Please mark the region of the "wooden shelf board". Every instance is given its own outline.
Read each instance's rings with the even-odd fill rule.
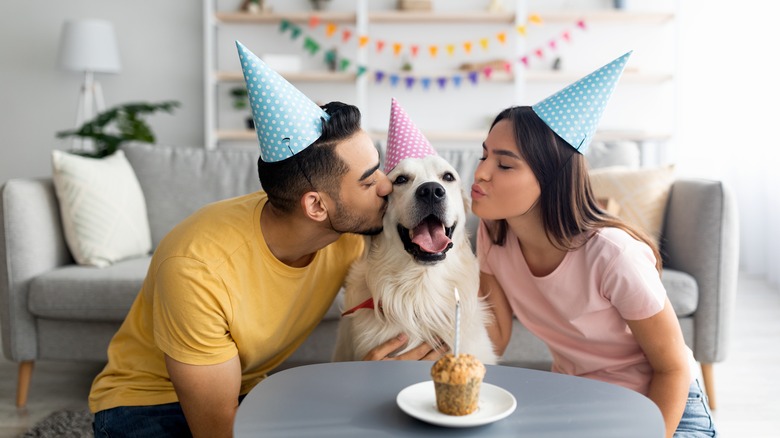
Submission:
[[[440,12],[387,10],[368,12],[368,22],[380,23],[515,23],[515,12],[491,12],[478,10],[461,12]],[[668,12],[621,11],[608,9],[602,10],[542,11],[537,13],[543,21],[552,22],[569,22],[581,19],[589,21],[612,22],[664,22],[674,19],[674,13]],[[322,22],[347,23],[356,23],[356,12],[331,12],[327,11],[315,13],[309,11],[299,12],[256,14],[241,12],[216,12],[215,17],[218,22],[231,23],[275,24],[285,20],[297,23],[308,23],[312,16],[317,16]]]
[[[580,79],[586,75],[586,72],[549,71],[543,71],[525,70],[525,79],[530,82],[573,82]],[[633,83],[658,83],[668,81],[673,78],[673,74],[661,73],[656,73],[634,72],[627,71],[623,73],[621,80]]]
[[[307,72],[278,72],[287,80],[293,82],[343,82],[347,83],[356,81],[357,73],[345,72],[311,71]],[[215,73],[215,79],[219,82],[243,82],[244,78],[242,72],[236,72],[220,71]]]
[[[570,22],[582,19],[587,21],[610,22],[620,23],[633,22],[665,22],[674,19],[674,13],[670,12],[634,11],[623,11],[607,9],[601,10],[578,10],[556,11],[540,11],[538,14],[544,22]]]
[[[635,130],[606,130],[602,131],[597,131],[594,136],[594,140],[599,141],[618,141],[622,140],[645,141],[663,141],[671,138],[671,134],[660,132],[651,132]],[[424,131],[423,133],[427,139],[433,142],[442,141],[460,141],[481,142],[487,137],[488,130],[468,130],[466,131]],[[253,141],[257,139],[255,130],[218,130],[215,135],[219,141]],[[385,141],[387,137],[387,131],[372,130],[367,132],[373,140]]]
[[[273,24],[278,23],[284,20],[297,23],[308,23],[312,16],[317,16],[322,22],[345,23],[356,23],[356,13],[352,12],[332,12],[324,11],[322,12],[300,12],[278,13],[257,14],[242,12],[216,12],[215,17],[217,21],[224,23]]]
[[[594,140],[599,141],[617,141],[621,140],[644,141],[650,141],[654,140],[659,141],[667,140],[671,138],[671,134],[659,132],[650,132],[638,130],[605,130],[594,133]],[[429,141],[459,141],[482,142],[487,136],[488,130],[468,130],[466,131],[423,131],[423,133]],[[373,140],[385,141],[387,137],[387,131],[370,131],[369,134]]]
[[[216,130],[216,137],[218,141],[246,141],[257,140],[257,136],[255,130]]]
[[[387,11],[379,11],[369,12],[368,17],[369,22],[378,23],[429,23],[433,24],[440,23],[514,23],[515,15],[513,12],[506,12],[498,13],[485,11],[445,12],[407,11],[389,10]]]

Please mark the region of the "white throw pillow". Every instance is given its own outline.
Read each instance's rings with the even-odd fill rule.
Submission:
[[[63,228],[68,246],[74,258],[79,264],[106,267],[120,260],[148,254],[151,249],[151,236],[144,196],[134,171],[121,150],[101,159],[83,157],[54,149],[52,153],[53,180],[60,207]]]

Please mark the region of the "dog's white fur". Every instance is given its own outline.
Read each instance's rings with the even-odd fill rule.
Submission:
[[[364,257],[354,263],[347,277],[343,309],[351,309],[371,297],[382,308],[361,309],[341,319],[333,359],[337,361],[361,360],[372,349],[401,333],[408,335],[409,340],[403,349],[393,354],[398,355],[425,342],[434,347],[440,339],[452,349],[454,345],[455,303],[454,289],[458,288],[460,299],[460,353],[473,354],[484,363],[493,364],[497,359],[486,329],[489,318],[484,301],[478,298],[479,269],[466,232],[466,212],[468,201],[456,170],[445,160],[438,156],[402,160],[388,175],[394,186],[383,222],[383,232],[373,237]],[[398,223],[411,230],[420,222],[417,189],[426,182],[438,182],[446,191],[445,208],[440,212],[445,226],[454,228],[451,238],[452,244],[444,259],[436,262],[421,263],[405,250],[397,228]],[[399,176],[407,182],[397,184]]]

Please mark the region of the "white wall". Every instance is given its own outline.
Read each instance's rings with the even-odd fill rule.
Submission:
[[[122,72],[116,75],[95,75],[102,85],[107,106],[134,101],[179,100],[182,106],[171,116],[166,113],[154,114],[147,119],[157,135],[157,142],[200,147],[203,143],[203,79],[202,4],[196,0],[130,1],[108,0],[71,0],[51,1],[1,0],[0,5],[0,101],[2,108],[0,119],[0,185],[11,177],[50,176],[50,153],[53,148],[68,148],[67,142],[55,138],[56,131],[74,128],[79,87],[83,78],[79,73],[59,70],[56,64],[58,45],[62,23],[71,18],[98,18],[110,20],[114,25],[121,54]]]
[[[132,1],[104,0],[72,0],[37,2],[25,0],[3,0],[0,4],[0,102],[4,103],[0,122],[0,184],[13,177],[50,175],[50,150],[69,146],[54,136],[58,130],[73,128],[80,74],[59,70],[56,65],[58,41],[63,21],[70,18],[104,18],[114,23],[120,47],[123,69],[119,75],[97,75],[103,86],[107,106],[134,100],[156,101],[174,99],[183,104],[173,115],[156,114],[148,118],[160,142],[186,146],[203,146],[203,66],[202,3],[197,0]],[[679,2],[682,13],[677,20],[678,38],[679,110],[631,101],[620,96],[638,86],[623,83],[603,119],[606,127],[632,111],[622,111],[621,105],[645,106],[651,113],[677,113],[675,144],[668,157],[686,174],[713,176],[728,169],[729,160],[705,166],[698,143],[721,144],[723,138],[735,143],[746,132],[754,132],[754,144],[761,129],[739,130],[725,119],[718,103],[727,104],[731,115],[744,99],[756,99],[773,83],[765,69],[771,56],[767,42],[773,18],[761,12],[772,0],[751,0],[736,8],[730,0],[677,0],[629,0],[629,7],[637,9],[664,9]],[[658,52],[666,45],[654,40],[660,33],[650,25],[632,41],[618,27],[610,34],[610,24],[592,24],[589,31],[576,36],[571,46],[562,50],[566,62],[587,68],[598,66],[589,57],[606,60],[609,54],[619,52],[627,45],[643,47],[631,60],[648,71],[665,71],[669,67],[658,53],[648,58],[647,52]],[[497,85],[485,84],[481,91],[466,93],[468,99],[460,99],[456,92],[443,96],[442,112],[468,100],[468,106],[483,108],[478,125],[507,104],[489,91]],[[377,101],[386,101],[395,94],[410,112],[430,98],[419,92],[409,92],[373,85]],[[549,8],[608,7],[609,0],[531,0],[528,12]],[[420,111],[421,125],[430,117],[435,129],[451,118]],[[371,119],[369,128],[382,128],[386,118],[387,108]],[[534,31],[542,39],[555,30],[550,26]],[[528,103],[541,96],[538,91],[529,90]],[[454,6],[448,2],[436,0],[437,8]],[[469,0],[469,8],[489,1]],[[288,2],[270,1],[280,8]],[[379,0],[370,0],[373,8],[380,4]],[[233,5],[239,0],[219,0]],[[333,0],[335,6],[347,0]],[[753,108],[761,102],[750,101]],[[510,7],[514,0],[504,0]]]

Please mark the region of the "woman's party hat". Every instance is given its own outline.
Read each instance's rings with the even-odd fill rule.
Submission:
[[[290,158],[316,141],[322,133],[322,119],[329,120],[329,115],[300,91],[267,65],[241,43],[236,41],[239,56],[247,89],[256,131],[259,142],[261,159],[267,162],[275,162]]]
[[[391,108],[387,142],[387,146],[385,168],[385,173],[389,173],[399,162],[407,158],[420,158],[431,155],[437,155],[431,144],[413,122],[394,97],[391,100]]]
[[[549,97],[532,106],[535,113],[557,134],[580,153],[585,153],[597,128],[598,123],[632,52],[629,52]]]

